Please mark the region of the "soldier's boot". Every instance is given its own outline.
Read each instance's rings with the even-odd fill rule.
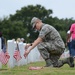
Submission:
[[[74,61],[73,57],[69,57],[62,61],[64,65],[66,62],[70,67],[74,67]]]
[[[46,65],[43,67],[53,67],[52,63],[50,59],[46,59],[45,62],[46,60]]]

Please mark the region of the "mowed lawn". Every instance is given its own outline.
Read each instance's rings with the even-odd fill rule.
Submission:
[[[8,67],[3,65],[3,67],[4,68],[0,69],[0,75],[75,75],[75,68],[70,68],[66,63],[63,67],[59,68],[49,68],[51,67],[47,68],[44,68],[40,70],[29,70],[29,67],[32,66],[44,66],[45,64],[45,62],[43,61],[39,62],[36,62],[32,63],[22,66],[17,67],[17,66],[11,69],[12,68],[6,68]]]

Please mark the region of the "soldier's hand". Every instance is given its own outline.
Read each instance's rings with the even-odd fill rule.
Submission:
[[[29,50],[25,50],[24,57],[26,58],[30,52]]]

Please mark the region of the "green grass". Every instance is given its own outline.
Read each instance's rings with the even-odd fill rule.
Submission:
[[[60,68],[49,68],[51,67],[47,68],[44,68],[40,70],[29,70],[28,68],[31,66],[44,66],[45,64],[45,62],[34,62],[36,63],[31,63],[26,65],[17,67],[17,66],[13,68],[9,69],[11,68],[7,68],[7,66],[3,66],[2,70],[1,68],[0,71],[0,75],[74,75],[75,73],[75,68],[70,68],[67,64]]]

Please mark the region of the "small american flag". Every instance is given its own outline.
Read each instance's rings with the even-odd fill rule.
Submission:
[[[13,57],[18,61],[22,58],[20,54],[20,51],[18,50],[17,49],[14,53]]]
[[[18,44],[17,42],[17,47],[15,51],[13,56],[17,61],[21,60],[22,57],[21,57]]]
[[[2,50],[0,53],[0,62],[5,65],[7,64],[10,57],[8,53],[9,52],[5,52],[5,54]]]

